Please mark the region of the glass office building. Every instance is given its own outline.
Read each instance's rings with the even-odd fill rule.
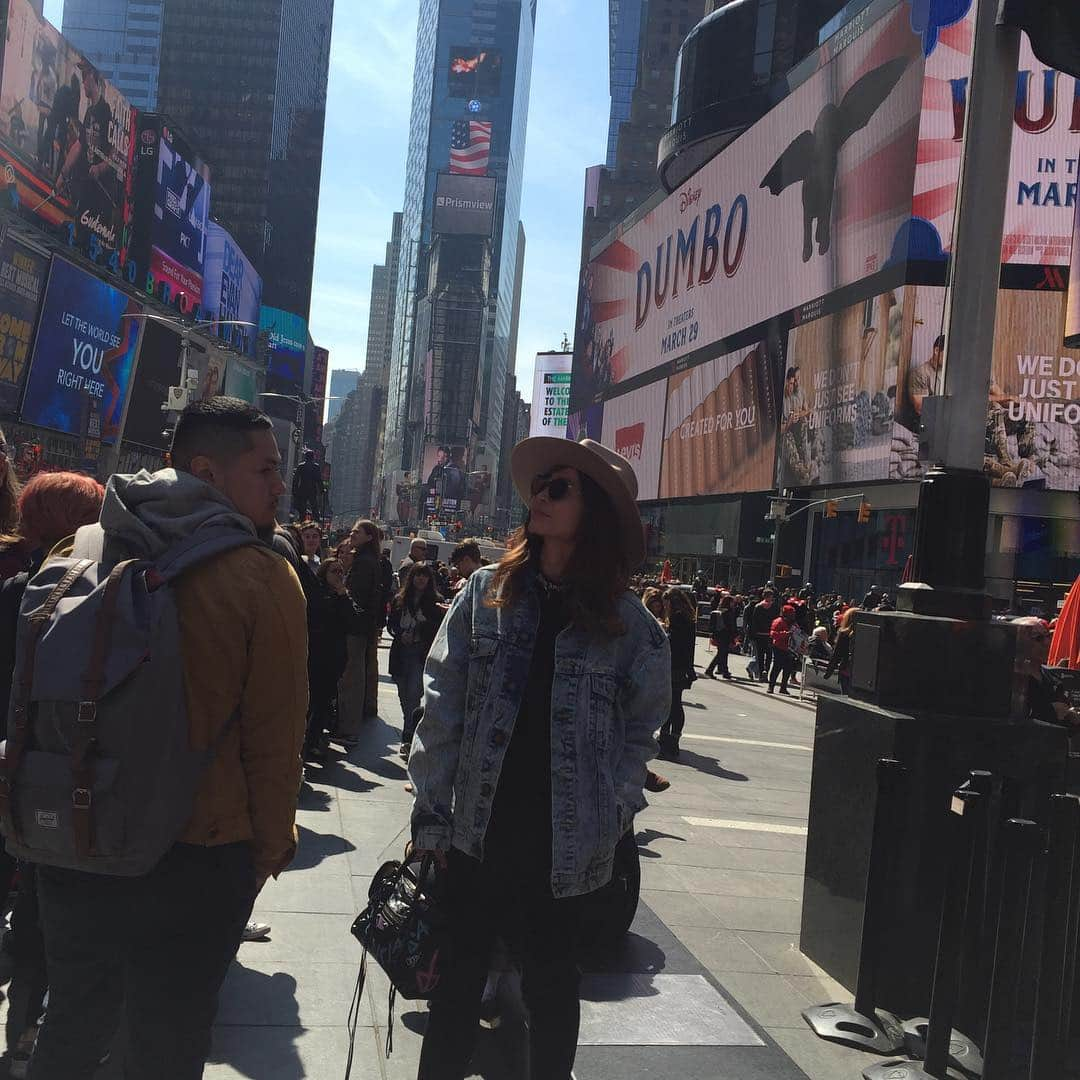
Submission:
[[[400,261],[385,434],[384,472],[419,468],[424,434],[424,357],[418,355],[418,342],[428,342],[428,327],[421,334],[416,325],[417,305],[427,291],[433,240],[432,217],[437,176],[450,170],[452,154],[461,154],[460,140],[472,141],[476,125],[490,125],[490,151],[484,172],[498,180],[487,300],[479,366],[480,431],[469,451],[474,462],[479,459],[497,475],[511,346],[522,180],[537,0],[420,0]]]
[[[76,45],[128,99],[137,109],[156,110],[164,0],[65,0],[62,29],[63,35]]]

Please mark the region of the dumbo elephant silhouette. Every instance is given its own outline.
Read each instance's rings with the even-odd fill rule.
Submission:
[[[910,61],[907,57],[897,57],[872,70],[857,80],[844,95],[839,105],[828,103],[822,109],[812,131],[804,131],[794,139],[759,184],[777,197],[788,187],[799,182],[803,183],[804,232],[803,261],[808,263],[813,255],[813,243],[816,238],[820,255],[827,254],[831,244],[831,222],[839,153],[847,141],[868,123],[899,82]]]

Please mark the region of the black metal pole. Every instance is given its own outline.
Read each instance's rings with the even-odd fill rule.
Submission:
[[[1080,954],[1080,897],[1074,887],[1070,896],[1066,943],[1067,950],[1064,971],[1064,990],[1062,995],[1060,1032],[1063,1045],[1067,1047],[1071,1038],[1076,975],[1078,954]],[[1080,883],[1080,830],[1078,830],[1073,855],[1074,883]]]
[[[883,948],[889,931],[891,898],[893,887],[890,877],[902,839],[904,784],[908,770],[898,760],[880,759],[877,768],[878,787],[867,881],[860,951],[860,958],[854,1006],[857,1013],[873,1018],[876,1005],[876,986]]]
[[[994,964],[984,1047],[983,1080],[1005,1080],[1009,1076],[1016,1032],[1018,988],[1033,866],[1041,844],[1041,828],[1033,821],[1013,818],[1007,821],[1001,831],[1003,884],[994,945]]]
[[[1073,795],[1051,795],[1050,818],[1046,862],[1045,912],[1042,949],[1037,988],[1034,1036],[1030,1069],[1030,1080],[1059,1075],[1064,1065],[1065,1045],[1062,1039],[1062,1006],[1069,955],[1068,929],[1070,920],[1070,905],[1074,887],[1076,842],[1080,826],[1080,802]]]
[[[935,1077],[947,1077],[959,983],[963,935],[973,873],[975,820],[978,816],[983,796],[974,791],[962,790],[955,793],[949,818],[951,834],[949,849],[950,862],[943,901],[924,1059],[924,1071]]]
[[[993,929],[989,922],[989,878],[991,863],[991,828],[995,805],[993,776],[988,771],[974,770],[969,773],[966,789],[979,793],[980,799],[966,813],[972,832],[972,866],[967,915],[964,928],[964,948],[961,969],[961,991],[958,1003],[956,1023],[962,1031],[980,1033],[984,1030],[987,1000],[991,974],[992,954],[989,950]]]

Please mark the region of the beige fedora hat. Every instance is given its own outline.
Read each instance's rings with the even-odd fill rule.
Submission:
[[[636,570],[644,560],[646,552],[643,528],[636,500],[638,487],[635,474],[629,462],[614,451],[587,437],[577,442],[551,437],[539,436],[525,439],[513,449],[511,459],[512,479],[519,494],[527,507],[531,500],[531,484],[535,478],[560,467],[574,468],[594,481],[611,499],[621,525],[621,537],[630,570]]]

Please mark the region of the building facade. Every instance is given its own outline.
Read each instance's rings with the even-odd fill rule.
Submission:
[[[361,374],[359,369],[342,369],[333,370],[330,377],[329,384],[330,388],[329,392],[330,398],[327,415],[327,423],[333,423],[341,412],[347,395],[355,389]]]
[[[399,271],[386,413],[383,474],[388,480],[395,472],[419,474],[434,445],[449,437],[432,418],[471,415],[464,402],[477,402],[475,425],[469,430],[458,466],[465,472],[485,469],[497,477],[502,443],[507,374],[510,369],[520,203],[537,0],[420,0]],[[496,178],[496,193],[490,235],[477,244],[473,235],[449,237],[436,231],[434,220],[435,193],[440,174]],[[435,372],[428,379],[429,351],[442,333],[459,333],[464,319],[470,340],[444,340],[444,354],[467,352],[466,370]],[[456,289],[449,272],[456,265],[468,279],[469,299],[450,302],[431,295],[432,288]],[[474,288],[479,277],[486,283],[479,321],[476,317]],[[434,401],[434,379],[456,403]],[[452,307],[464,303],[470,310],[455,323]]]
[[[231,0],[227,5],[213,0],[169,0],[163,6],[157,109],[181,126],[212,167],[212,200],[215,217],[232,233],[263,278],[263,303],[308,318],[309,313],[321,171],[333,0]]]
[[[158,80],[165,0],[65,0],[62,31],[126,97],[136,108],[154,111],[157,107]]]

